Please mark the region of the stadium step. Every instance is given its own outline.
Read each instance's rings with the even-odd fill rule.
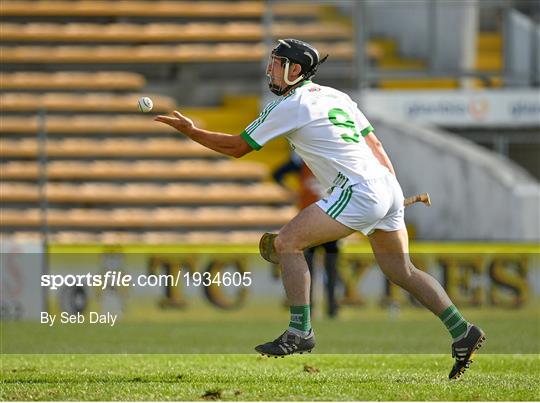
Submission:
[[[146,0],[138,1],[86,0],[66,1],[43,0],[39,1],[5,1],[0,9],[0,16],[5,17],[16,16],[20,17],[29,16],[53,17],[63,16],[112,17],[116,16],[125,17],[175,17],[198,18],[261,18],[265,11],[265,4],[260,1],[244,1],[234,2],[212,1],[199,2],[179,1],[152,1]],[[320,6],[316,5],[306,7],[302,4],[277,3],[272,8],[272,13],[279,16],[296,17],[317,17],[320,13]]]
[[[1,46],[2,63],[9,64],[88,64],[92,65],[111,64],[201,63],[246,62],[259,62],[267,58],[267,48],[260,42],[254,44],[236,43],[201,44],[123,46],[119,45],[79,46],[70,45],[66,46]],[[341,41],[333,43],[322,43],[314,42],[313,45],[322,53],[332,53],[332,60],[353,60],[356,50],[352,41]]]
[[[3,42],[70,42],[74,43],[93,42],[122,42],[145,43],[168,42],[222,42],[233,41],[237,42],[260,41],[265,38],[265,29],[260,23],[242,22],[220,23],[198,23],[175,24],[159,22],[161,23],[112,23],[108,24],[86,23],[69,23],[65,24],[49,23],[4,23],[0,24]],[[272,26],[272,35],[277,38],[298,36],[308,40],[315,40],[350,39],[353,31],[350,27],[335,23],[321,23],[317,22],[300,24],[286,23],[277,23]]]
[[[208,231],[194,230],[186,233],[182,233],[164,230],[160,231],[103,231],[99,232],[67,231],[53,231],[48,235],[48,239],[51,244],[58,245],[88,244],[109,245],[136,244],[147,245],[164,244],[187,245],[215,244],[218,245],[256,245],[260,237],[260,231],[252,231],[248,230],[228,231]],[[33,241],[39,241],[41,238],[41,233],[34,231],[16,231],[11,233],[0,233],[0,237],[6,237],[12,240],[24,242]]]
[[[502,34],[498,32],[480,32],[477,37],[477,50],[475,68],[480,71],[501,71],[503,67],[502,42]]]
[[[63,140],[51,140],[47,142],[46,152],[49,157],[68,158],[193,158],[224,158],[221,154],[206,148],[194,142],[175,139],[149,139],[145,140],[123,139],[108,139],[102,140],[80,139],[67,139]],[[38,145],[37,140],[31,139],[21,140],[0,140],[0,157],[9,158],[36,158],[38,154]]]
[[[137,104],[139,99],[143,96],[147,96],[151,98],[153,102],[153,107],[152,112],[169,112],[175,109],[176,103],[173,98],[159,94],[124,94],[120,95],[108,93],[87,93],[83,94],[65,93],[49,93],[45,94],[17,93],[12,92],[0,94],[0,109],[5,112],[22,112],[30,111],[34,112],[41,109],[51,112],[60,112],[64,111],[75,112],[100,112],[104,113],[125,112],[137,112]]]
[[[395,57],[389,58],[384,58],[378,61],[377,66],[382,70],[424,70],[426,67],[426,61],[419,59],[414,59]]]
[[[154,205],[158,204],[193,205],[266,204],[288,204],[292,202],[290,193],[280,186],[273,183],[264,183],[245,185],[230,183],[224,183],[197,185],[191,184],[176,184],[162,185],[137,183],[120,185],[105,183],[89,183],[77,185],[58,183],[47,183],[45,190],[46,200],[50,203],[97,205]],[[7,203],[37,202],[41,199],[38,185],[19,183],[4,183],[0,187],[0,202]]]
[[[45,127],[49,135],[62,134],[62,135],[79,134],[122,134],[128,136],[138,133],[154,134],[157,133],[176,133],[176,130],[167,125],[155,122],[152,115],[139,115],[74,115],[68,116],[48,115],[45,120]],[[0,132],[2,135],[29,134],[36,134],[40,128],[40,125],[37,116],[26,117],[8,116],[2,116],[0,119]],[[195,121],[198,126],[205,126],[195,118]]]
[[[397,54],[398,48],[397,42],[395,40],[388,38],[372,38],[369,42],[378,48],[381,53],[380,57],[384,58],[385,57],[393,57]]]
[[[379,88],[389,90],[410,90],[433,89],[455,89],[459,87],[459,80],[448,78],[449,79],[429,78],[424,79],[390,79],[382,80],[379,85]]]
[[[137,90],[141,89],[146,85],[146,81],[143,75],[136,73],[123,71],[76,72],[57,72],[53,73],[41,72],[23,72],[22,71],[12,73],[0,72],[0,87],[3,91],[14,90],[62,90],[66,91],[93,90]]]
[[[121,208],[109,210],[97,209],[53,209],[47,210],[47,225],[52,228],[68,228],[105,229],[109,228],[124,229],[164,228],[187,230],[193,228],[210,228],[217,229],[248,228],[280,227],[292,219],[297,211],[295,207],[283,207],[277,208],[244,206],[235,208],[215,207],[185,208],[175,208],[171,207],[151,209],[133,208]],[[42,218],[39,209],[15,209],[1,208],[0,213],[0,219],[4,228],[37,227],[42,226]]]
[[[47,178],[57,180],[124,180],[128,179],[135,180],[210,180],[248,180],[259,181],[265,179],[269,173],[265,166],[257,163],[242,161],[194,161],[167,162],[163,161],[138,161],[134,162],[104,161],[83,162],[79,161],[50,161],[47,165]],[[36,180],[39,176],[39,166],[34,162],[25,162],[14,161],[0,164],[0,180]]]
[[[477,51],[495,51],[502,52],[502,34],[498,32],[479,32],[477,38]]]

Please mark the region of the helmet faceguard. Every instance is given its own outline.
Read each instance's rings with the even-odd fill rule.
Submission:
[[[280,39],[278,45],[273,49],[268,63],[267,70],[268,84],[271,91],[277,95],[283,95],[299,82],[311,78],[316,72],[318,68],[328,57],[328,55],[320,60],[318,51],[312,46],[304,42],[294,39]],[[281,87],[272,81],[272,71],[276,58],[284,68],[283,73],[283,82],[288,85]],[[295,79],[291,81],[288,79],[291,63],[301,65],[301,74]]]
[[[298,76],[295,80],[291,81],[288,78],[291,65],[291,61],[289,59],[272,54],[269,59],[267,69],[268,86],[273,93],[277,95],[282,95],[287,92],[290,88],[304,79],[304,75]],[[283,82],[287,85],[281,86],[275,83],[272,78],[272,74],[276,59],[279,62],[283,68]]]

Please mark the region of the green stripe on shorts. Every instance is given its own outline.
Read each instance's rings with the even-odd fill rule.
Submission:
[[[346,207],[352,196],[352,190],[350,186],[344,190],[340,196],[336,203],[335,203],[327,210],[327,214],[331,217],[335,219],[344,209]]]
[[[327,212],[327,214],[331,216],[332,211],[335,210],[338,205],[344,200],[346,196],[345,191],[344,192],[343,190],[338,199],[326,212]]]

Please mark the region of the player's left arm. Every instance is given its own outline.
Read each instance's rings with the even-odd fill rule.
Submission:
[[[158,116],[153,120],[169,125],[198,143],[206,147],[222,154],[234,157],[239,158],[252,151],[253,149],[241,136],[233,135],[205,130],[195,126],[192,120],[183,115],[177,111],[173,112],[174,117],[163,115]]]
[[[372,131],[364,137],[367,144],[379,162],[384,166],[395,176],[395,172],[392,164],[380,141],[375,135],[373,131]]]

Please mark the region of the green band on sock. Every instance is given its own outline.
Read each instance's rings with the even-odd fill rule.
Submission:
[[[444,311],[444,312],[439,315],[439,317],[443,323],[447,328],[451,335],[454,340],[461,338],[465,333],[467,329],[467,321],[463,317],[457,308],[453,304]]]
[[[452,305],[449,307],[439,315],[439,317],[443,323],[447,320],[457,312],[457,308],[453,305]]]
[[[447,328],[450,329],[457,323],[461,321],[462,319],[461,315],[457,312],[456,312],[446,321],[444,323]]]
[[[308,331],[311,329],[310,312],[310,305],[304,305],[300,306],[291,306],[290,309],[291,318],[288,326],[302,331]]]
[[[453,329],[450,332],[454,340],[455,339],[460,339],[464,336],[466,332],[468,327],[468,323],[464,320],[460,323]]]

